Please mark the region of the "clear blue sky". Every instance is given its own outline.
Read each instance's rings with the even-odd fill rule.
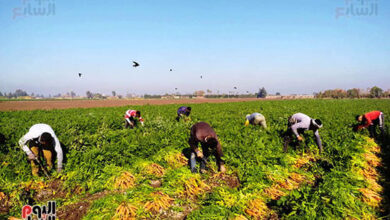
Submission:
[[[390,89],[390,2],[370,0],[377,5],[377,14],[372,16],[341,16],[336,19],[336,8],[347,8],[345,0],[252,1],[214,0],[167,0],[163,1],[151,0],[95,0],[91,1],[71,0],[41,0],[41,7],[38,0],[0,0],[0,91],[7,92],[20,88],[29,92],[49,94],[64,93],[71,91],[84,95],[87,90],[109,94],[114,90],[122,94],[129,92],[139,94],[173,92],[176,86],[180,92],[192,92],[197,89],[225,92],[232,91],[235,85],[240,92],[250,91],[255,92],[263,86],[271,93],[279,92],[283,94],[298,93],[310,93],[330,88],[366,88],[376,85],[385,89]],[[20,16],[27,5],[49,9],[48,3],[55,4],[55,15],[43,16]],[[141,66],[137,68],[131,67],[131,60],[138,61]],[[77,77],[78,72],[85,74],[82,78]],[[358,1],[349,0],[358,7]]]

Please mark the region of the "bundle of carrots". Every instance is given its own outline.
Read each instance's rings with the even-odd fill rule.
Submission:
[[[114,184],[114,187],[117,189],[121,189],[123,190],[131,188],[135,185],[135,177],[129,172],[123,172],[116,180]]]
[[[137,207],[133,206],[134,205],[124,202],[122,202],[117,208],[115,214],[112,218],[112,220],[123,220],[121,219],[131,220],[135,219],[136,215]]]
[[[174,199],[165,194],[161,192],[155,192],[151,194],[152,198],[152,201],[149,201],[145,203],[144,207],[146,211],[149,211],[155,214],[156,214],[162,210],[169,208],[172,204],[174,200]]]

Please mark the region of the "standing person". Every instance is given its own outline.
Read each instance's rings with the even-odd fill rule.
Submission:
[[[246,115],[246,119],[245,126],[248,126],[249,124],[256,125],[260,125],[265,128],[267,128],[265,117],[262,114],[258,113],[254,113]]]
[[[364,129],[364,128],[368,128],[371,137],[376,137],[376,126],[379,126],[379,130],[380,129],[383,136],[384,132],[384,114],[380,111],[372,111],[362,115],[358,115],[356,116],[356,120],[361,124],[357,126],[357,129],[358,131]]]
[[[301,135],[307,130],[312,130],[314,133],[316,139],[316,143],[319,148],[320,153],[322,153],[323,149],[319,133],[319,128],[322,128],[322,124],[321,120],[317,119],[313,119],[306,115],[302,113],[297,113],[288,118],[288,128],[286,134],[284,138],[284,150],[286,153],[289,144],[293,135],[295,135],[296,136],[298,141],[303,141],[303,139]]]
[[[135,127],[137,125],[137,121],[139,121],[143,127],[144,123],[144,121],[142,117],[141,116],[141,112],[136,110],[127,110],[124,116],[125,120],[125,128],[126,128],[130,127],[131,129]]]
[[[178,120],[179,122],[180,118],[185,117],[183,116],[189,117],[189,116],[191,112],[191,107],[183,106],[182,106],[177,110],[177,114],[178,116],[176,118],[177,122]]]
[[[192,151],[191,153],[190,164],[191,170],[194,174],[196,171],[196,157],[201,158],[200,168],[200,172],[205,173],[206,163],[211,153],[213,153],[216,158],[216,163],[219,171],[223,172],[227,171],[224,166],[224,162],[222,159],[223,155],[222,148],[219,142],[216,134],[214,130],[210,126],[210,125],[204,122],[198,122],[191,127],[189,142],[190,147]],[[203,153],[198,149],[198,145],[200,142],[202,149]]]
[[[57,156],[57,172],[61,172],[62,169],[63,153],[60,143],[52,128],[46,124],[35,124],[29,129],[28,133],[23,136],[19,141],[19,144],[22,148],[24,152],[28,155],[28,159],[31,161],[32,173],[34,176],[38,176],[38,173],[40,169],[38,162],[39,156],[43,154],[47,164],[47,170],[51,170],[53,168],[52,157],[53,151],[55,151]]]

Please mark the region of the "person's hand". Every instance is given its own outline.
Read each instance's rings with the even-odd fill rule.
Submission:
[[[300,136],[297,137],[298,141],[303,141],[303,138]]]
[[[197,153],[196,151],[197,157],[202,158],[203,158],[203,153],[201,151],[197,151]]]
[[[38,158],[32,153],[30,153],[29,155],[28,153],[28,159],[30,160],[34,160]]]

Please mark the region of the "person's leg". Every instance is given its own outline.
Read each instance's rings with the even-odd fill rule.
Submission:
[[[191,171],[192,173],[196,173],[196,154],[195,152],[191,152],[190,161],[190,165]]]
[[[49,149],[43,149],[43,151],[44,157],[48,166],[47,170],[49,171],[53,168],[52,157],[52,151]]]
[[[133,128],[137,126],[137,121],[132,117],[130,117],[130,123],[131,121],[130,125],[132,129]]]
[[[39,166],[35,160],[31,160],[32,174],[34,176],[38,176],[39,170]],[[38,159],[39,156],[39,148],[37,147],[32,147],[30,148],[31,150]]]
[[[381,131],[381,134],[384,135],[384,115],[385,114],[381,113],[379,119],[379,127]]]
[[[266,129],[267,129],[266,121],[264,117],[263,116],[263,120],[260,122],[262,127]]]
[[[375,132],[376,126],[374,122],[374,125],[370,125],[368,128],[370,135],[371,138],[375,138],[376,136],[376,130]]]
[[[287,152],[288,148],[289,145],[292,140],[292,131],[290,127],[289,127],[285,133],[284,134],[283,140],[284,144],[283,142],[284,146],[284,152]]]
[[[208,160],[210,153],[209,149],[207,148],[209,147],[207,147],[202,144],[202,149],[203,157],[201,161],[200,166],[201,173],[205,171],[206,169],[206,163]]]
[[[308,147],[306,143],[306,139],[301,140],[303,141],[298,141],[298,142],[296,146],[296,148],[298,144],[299,147],[301,147],[302,151],[303,154],[305,151],[305,149],[309,148]],[[303,137],[305,130],[303,129],[298,129],[298,134],[302,137]]]
[[[217,151],[214,151],[214,155],[216,159],[216,164],[218,168],[218,171],[225,172],[226,170],[224,166],[225,162],[220,156],[221,155],[218,155]]]

